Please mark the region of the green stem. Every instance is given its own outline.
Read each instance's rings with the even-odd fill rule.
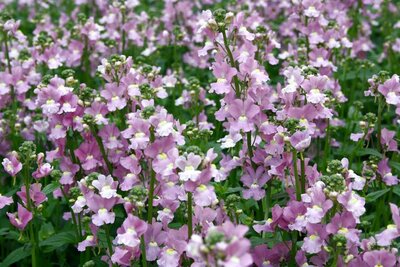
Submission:
[[[95,138],[98,145],[104,161],[105,161],[107,168],[109,172],[109,174],[113,175],[113,169],[112,165],[108,159],[103,143],[101,139],[98,135],[97,130],[95,126],[91,125],[90,128],[92,133]]]
[[[292,244],[291,253],[290,259],[289,266],[296,266],[296,261],[295,259],[297,251],[297,245],[298,233],[296,232],[292,232]]]
[[[147,220],[150,225],[152,223],[153,213],[153,201],[154,197],[155,181],[155,173],[153,169],[151,169],[150,172],[151,172],[150,179],[149,199],[148,202],[148,220]]]
[[[66,201],[70,211],[71,216],[76,233],[76,235],[80,242],[82,239],[82,231],[80,229],[76,220],[75,214],[72,209],[68,204],[69,204],[69,199],[67,195],[62,186],[60,186],[61,191]]]
[[[297,164],[297,159],[298,159],[297,155],[297,151],[294,149],[292,150],[293,158],[293,165],[295,180],[296,198],[297,201],[300,201],[301,199],[301,186],[300,184],[298,171]]]
[[[303,152],[300,152],[300,161],[301,167],[300,165],[301,171],[301,175],[300,179],[301,187],[301,193],[304,194],[306,190],[306,186],[305,169],[305,161]]]
[[[326,137],[325,139],[324,156],[324,167],[323,169],[324,171],[327,166],[328,160],[329,160],[330,144],[330,119],[327,119]]]
[[[378,108],[377,125],[377,137],[378,151],[381,152],[382,152],[381,137],[382,119],[382,113],[384,105],[383,106],[383,101],[382,96],[379,96],[378,99]]]
[[[32,266],[35,267],[37,266],[37,248],[36,235],[34,227],[34,209],[30,195],[30,182],[31,182],[29,170],[30,170],[30,162],[28,158],[25,163],[24,170],[24,179],[26,195],[27,208],[29,212],[31,212],[33,216],[33,218],[29,223],[30,240],[31,244],[31,256]]]
[[[124,29],[123,28],[125,24],[126,19],[125,10],[121,10],[122,16],[122,28],[121,26],[122,32],[122,49],[121,53],[123,54],[125,50],[126,37],[126,33]]]
[[[253,161],[252,159],[254,155],[253,150],[251,138],[251,131],[249,132],[247,132],[247,138],[246,136],[247,142],[247,144],[248,152],[251,164],[254,170],[256,170],[257,166],[256,165]]]
[[[9,56],[8,40],[8,36],[6,32],[4,30],[3,34],[4,38],[5,51],[5,55],[7,63],[7,68],[9,73],[11,74],[12,70],[11,69],[11,64]]]
[[[192,192],[188,192],[187,195],[187,207],[188,225],[188,239],[190,239],[193,233],[193,218],[192,220],[193,212],[192,196]]]
[[[151,163],[149,167],[150,171],[150,184],[148,202],[148,223],[150,224],[152,223],[153,213],[153,203],[154,195],[155,183],[156,179],[155,177],[155,173],[151,165],[152,165]],[[152,128],[150,128],[150,139],[151,143],[153,143],[155,139],[154,133],[154,129]]]
[[[224,44],[227,54],[228,55],[231,67],[238,69],[235,63],[232,52],[229,46],[228,40],[226,35],[225,28],[222,32]],[[234,80],[234,84],[236,96],[239,97],[241,92],[240,93],[239,82],[237,75],[236,74],[233,78]]]
[[[144,235],[142,235],[140,241],[141,255],[142,263],[142,267],[147,267],[146,250],[145,244]]]
[[[112,243],[110,237],[110,233],[108,224],[105,224],[104,226],[106,235],[106,239],[109,252],[109,254],[110,260],[113,253]],[[113,266],[116,266],[114,263]]]
[[[272,202],[272,180],[269,180],[267,184],[266,195],[265,200],[266,198],[265,213],[265,219],[267,219],[269,218],[269,214]]]

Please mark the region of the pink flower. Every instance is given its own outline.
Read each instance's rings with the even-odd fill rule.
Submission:
[[[237,70],[236,69],[229,66],[226,62],[222,61],[221,62],[217,62],[213,64],[213,72],[216,78],[217,78],[217,82],[211,84],[211,88],[210,92],[212,93],[214,92],[218,94],[227,94],[232,91],[231,82],[233,77],[237,74]]]
[[[378,86],[378,90],[385,98],[387,103],[392,105],[396,105],[400,104],[400,83],[399,76],[395,74],[389,79],[382,84]]]
[[[399,183],[397,176],[393,175],[391,171],[391,169],[388,164],[389,159],[387,158],[383,159],[378,163],[378,168],[377,172],[381,175],[382,179],[385,183],[386,185],[390,186],[395,185]]]
[[[303,151],[310,146],[311,142],[311,137],[307,131],[296,131],[290,138],[290,142],[293,147],[298,151]]]
[[[262,188],[265,184],[270,178],[270,177],[263,166],[259,166],[255,172],[252,167],[246,167],[247,173],[240,178],[242,179],[240,179],[247,188],[243,192],[243,196],[246,200],[252,198],[257,201],[261,199],[265,196],[265,189]]]
[[[131,247],[135,247],[139,246],[140,242],[140,237],[145,233],[147,229],[147,223],[141,220],[137,217],[132,215],[133,214],[128,214],[127,218],[124,221],[122,225],[117,231],[117,236],[114,241],[118,244],[120,244]]]
[[[44,177],[50,174],[53,169],[53,167],[49,164],[51,163],[45,163],[40,165],[39,165],[37,170],[32,173],[32,175],[35,179],[39,179]]]
[[[317,186],[315,186],[311,189],[309,194],[303,194],[302,197],[302,201],[306,203],[309,203],[310,207],[307,207],[307,211],[305,215],[307,222],[315,224],[320,223],[327,212],[327,211],[331,209],[333,205],[333,202],[329,199],[326,198],[325,193],[324,193],[322,188]]]
[[[305,16],[315,18],[320,16],[321,10],[323,7],[323,6],[320,0],[305,0],[301,2],[304,8],[304,14]]]
[[[302,250],[308,253],[318,253],[322,250],[322,246],[326,245],[326,241],[325,240],[328,235],[325,230],[325,226],[317,224],[309,224],[306,226],[307,232],[307,237],[304,238],[304,242],[302,246]]]
[[[10,197],[4,196],[0,194],[0,209],[3,209],[4,207],[9,205],[13,203],[13,201],[12,197]]]
[[[105,147],[112,150],[114,149],[118,149],[123,147],[123,144],[117,139],[120,137],[120,133],[119,129],[114,125],[116,124],[110,124],[105,126],[100,130],[98,134],[102,139]]]
[[[330,234],[341,234],[345,236],[348,242],[348,248],[352,245],[360,243],[359,242],[359,236],[361,232],[360,230],[355,229],[356,227],[356,222],[354,218],[351,213],[347,212],[345,212],[341,214],[336,214],[331,220],[331,221],[326,227],[326,231]]]
[[[400,218],[399,209],[396,204],[390,203],[390,207],[392,215],[392,218],[395,224],[389,224],[386,229],[382,232],[376,235],[377,244],[380,246],[387,246],[391,245],[392,241],[400,236]]]
[[[113,180],[112,176],[110,175],[106,176],[101,174],[98,175],[98,180],[93,180],[92,184],[99,192],[102,198],[109,199],[115,197],[117,197],[117,190],[118,182]]]
[[[260,108],[256,105],[249,99],[244,100],[236,99],[230,103],[228,112],[233,117],[229,120],[230,122],[232,130],[237,131],[243,130],[244,132],[248,132],[254,130],[254,125],[253,120],[258,113],[260,112]]]
[[[359,217],[364,214],[366,210],[364,206],[365,204],[365,199],[357,194],[353,191],[347,191],[347,192],[340,194],[337,199],[340,204],[348,211],[353,215],[357,222],[359,222]]]
[[[190,153],[187,157],[181,156],[176,160],[176,164],[179,169],[182,171],[178,173],[181,181],[186,181],[190,180],[192,181],[196,181],[199,176],[201,172],[200,170],[197,170],[202,160],[203,159],[199,156],[194,154],[195,153]]]
[[[149,225],[144,237],[146,245],[146,257],[147,261],[155,261],[158,257],[161,251],[161,245],[165,243],[167,237],[167,233],[164,231],[162,231],[162,225],[161,223],[153,222],[153,224]]]
[[[86,199],[87,205],[94,213],[92,216],[92,220],[93,224],[97,226],[101,226],[104,224],[110,224],[114,223],[115,217],[115,213],[111,211],[110,211],[117,202],[119,200],[116,198],[105,199],[98,195],[93,193],[90,194],[85,197]]]
[[[10,223],[14,225],[16,227],[21,230],[25,229],[26,225],[32,220],[33,216],[31,212],[30,212],[26,209],[20,204],[18,202],[18,206],[17,213],[7,213],[8,218],[9,216]]]
[[[105,89],[101,91],[101,96],[105,98],[107,101],[107,107],[109,111],[121,110],[125,107],[127,103],[124,94],[125,96],[125,88],[121,85],[118,86],[116,83],[108,83],[105,85]]]
[[[9,174],[14,177],[15,176],[22,170],[22,165],[17,158],[17,154],[15,153],[11,153],[9,157],[10,158],[4,158],[2,164],[4,168],[5,171]]]
[[[396,264],[396,256],[393,254],[387,251],[383,250],[376,250],[372,251],[368,251],[364,253],[363,258],[365,264],[370,267],[382,266],[387,267],[394,267]]]
[[[388,129],[384,128],[383,128],[381,132],[381,139],[380,141],[382,145],[386,148],[386,151],[398,151],[398,146],[396,141],[394,140],[396,133],[395,131],[389,131]]]
[[[80,161],[84,170],[89,171],[97,167],[98,166],[102,166],[101,156],[100,151],[96,143],[92,141],[93,142],[83,142],[75,152],[74,152]]]
[[[31,199],[36,206],[38,206],[42,203],[47,200],[47,198],[45,194],[41,191],[42,184],[38,183],[35,183],[30,185],[29,194]],[[26,195],[26,190],[25,186],[21,186],[21,191],[17,192],[17,194],[21,199],[26,206],[27,202]]]

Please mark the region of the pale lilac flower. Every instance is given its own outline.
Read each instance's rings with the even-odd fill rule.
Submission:
[[[0,209],[3,209],[4,207],[9,205],[13,203],[13,201],[12,197],[10,197],[4,196],[0,194]]]
[[[304,242],[301,248],[306,252],[309,253],[318,253],[322,250],[322,246],[326,245],[326,243],[325,239],[328,235],[325,230],[323,225],[315,224],[309,224],[306,226],[307,230],[307,237],[304,238]]]
[[[347,192],[340,194],[337,199],[340,204],[348,211],[353,215],[357,222],[359,222],[359,217],[364,214],[366,210],[364,206],[365,204],[365,199],[357,194],[353,191],[347,191]]]
[[[200,166],[202,159],[200,156],[193,154],[195,153],[190,153],[187,157],[181,156],[177,159],[175,163],[177,167],[182,171],[178,173],[181,181],[189,181],[187,180],[195,181],[197,180],[201,172],[201,171],[196,169]]]
[[[243,130],[245,132],[253,131],[254,127],[253,118],[259,113],[260,109],[258,106],[253,103],[249,98],[244,101],[240,100],[241,99],[236,99],[230,103],[228,112],[232,117],[234,119],[230,119],[231,129],[237,131]]]
[[[149,261],[154,261],[158,258],[161,251],[161,247],[165,242],[167,237],[167,233],[164,231],[162,231],[162,225],[161,223],[153,222],[153,224],[149,225],[147,230],[145,234],[144,233],[144,238],[146,242],[146,259]]]
[[[30,197],[33,202],[35,206],[39,206],[42,203],[47,200],[47,198],[45,194],[41,191],[42,184],[38,183],[35,183],[30,185],[29,193]],[[21,199],[23,201],[24,205],[27,205],[27,201],[26,188],[27,187],[23,186],[21,187],[21,191],[17,192],[17,194]]]
[[[16,176],[22,169],[22,165],[19,161],[16,156],[16,153],[11,153],[9,158],[4,158],[2,164],[3,166],[5,171],[12,176]]]
[[[388,158],[384,158],[386,159],[382,159],[378,164],[378,168],[377,172],[381,175],[382,179],[385,183],[386,185],[391,186],[395,185],[399,183],[398,177],[392,174],[391,169],[388,164],[389,160]]]
[[[389,246],[392,242],[392,241],[400,236],[400,220],[399,209],[396,204],[390,203],[390,207],[392,215],[392,218],[395,224],[389,224],[386,229],[382,232],[376,235],[377,244],[380,246]]]
[[[125,89],[122,85],[118,85],[115,83],[108,83],[105,85],[105,89],[101,91],[101,96],[105,98],[107,101],[107,107],[109,111],[121,110],[125,107],[127,103],[124,95],[126,90]]]
[[[99,173],[98,178],[98,179],[93,181],[92,184],[99,192],[99,193],[103,198],[108,199],[115,197],[117,197],[117,190],[118,182],[113,180],[112,176],[110,175],[106,176]]]
[[[92,216],[92,220],[93,224],[97,226],[101,226],[104,224],[110,224],[114,223],[115,217],[115,213],[111,211],[110,211],[117,202],[117,198],[104,199],[99,195],[92,193],[91,194],[86,196],[86,203],[90,210],[94,212]]]
[[[325,193],[324,193],[322,188],[317,186],[314,186],[309,194],[304,194],[300,197],[302,197],[302,201],[306,203],[309,203],[310,207],[307,207],[307,211],[305,215],[306,219],[309,223],[314,223],[312,224],[320,223],[327,211],[331,209],[333,205],[333,202],[329,199],[326,198]]]
[[[243,192],[243,198],[248,199],[252,198],[257,201],[261,199],[265,196],[265,189],[263,189],[263,187],[270,178],[270,177],[263,166],[259,166],[255,172],[252,167],[247,167],[246,170],[247,172],[240,179],[247,188]]]
[[[212,93],[214,92],[218,94],[226,94],[230,92],[232,90],[231,85],[231,81],[233,77],[237,74],[237,70],[236,69],[231,67],[225,62],[217,62],[213,64],[213,73],[217,79],[217,81],[216,82],[211,84],[211,87],[210,92]]]
[[[143,221],[141,220],[137,217],[132,215],[133,214],[128,214],[127,218],[124,221],[122,225],[117,231],[117,235],[114,242],[118,244],[122,244],[126,246],[133,247],[137,247],[140,243],[140,237],[146,232],[147,228],[147,224]]]
[[[372,251],[368,251],[364,253],[363,258],[365,264],[370,267],[382,266],[387,267],[394,267],[396,264],[396,256],[393,254],[387,251],[383,250],[376,250]]]
[[[20,204],[18,202],[18,206],[17,213],[7,213],[8,218],[9,216],[10,223],[14,225],[16,227],[21,230],[24,230],[27,224],[31,221],[33,217],[32,213],[25,208]]]
[[[290,142],[293,147],[298,151],[302,151],[309,147],[311,142],[311,137],[307,131],[296,131],[290,138]]]

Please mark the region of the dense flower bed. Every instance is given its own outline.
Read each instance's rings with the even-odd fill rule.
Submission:
[[[0,155],[2,163],[0,185],[0,266],[192,266],[196,267],[227,266],[361,266],[388,267],[400,265],[398,254],[400,231],[399,186],[400,158],[398,147],[400,107],[400,23],[400,2],[384,0],[238,0],[124,0],[3,0],[0,4]]]

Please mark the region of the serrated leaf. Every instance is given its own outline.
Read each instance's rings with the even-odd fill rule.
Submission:
[[[65,245],[72,244],[76,243],[75,231],[66,231],[68,232],[63,232],[53,235],[47,239],[40,242],[40,247],[44,247],[43,248],[46,252],[50,252],[56,249]]]
[[[20,247],[11,252],[4,260],[4,261],[0,263],[0,267],[7,267],[12,265],[15,263],[16,263],[25,258],[31,254],[30,248],[26,246],[22,246],[24,247]]]
[[[60,187],[60,184],[57,182],[53,182],[49,184],[41,191],[46,195],[47,195],[53,192]]]
[[[385,194],[391,190],[388,187],[387,189],[383,189],[383,190],[376,191],[369,193],[366,197],[366,202],[373,202],[375,201]]]

